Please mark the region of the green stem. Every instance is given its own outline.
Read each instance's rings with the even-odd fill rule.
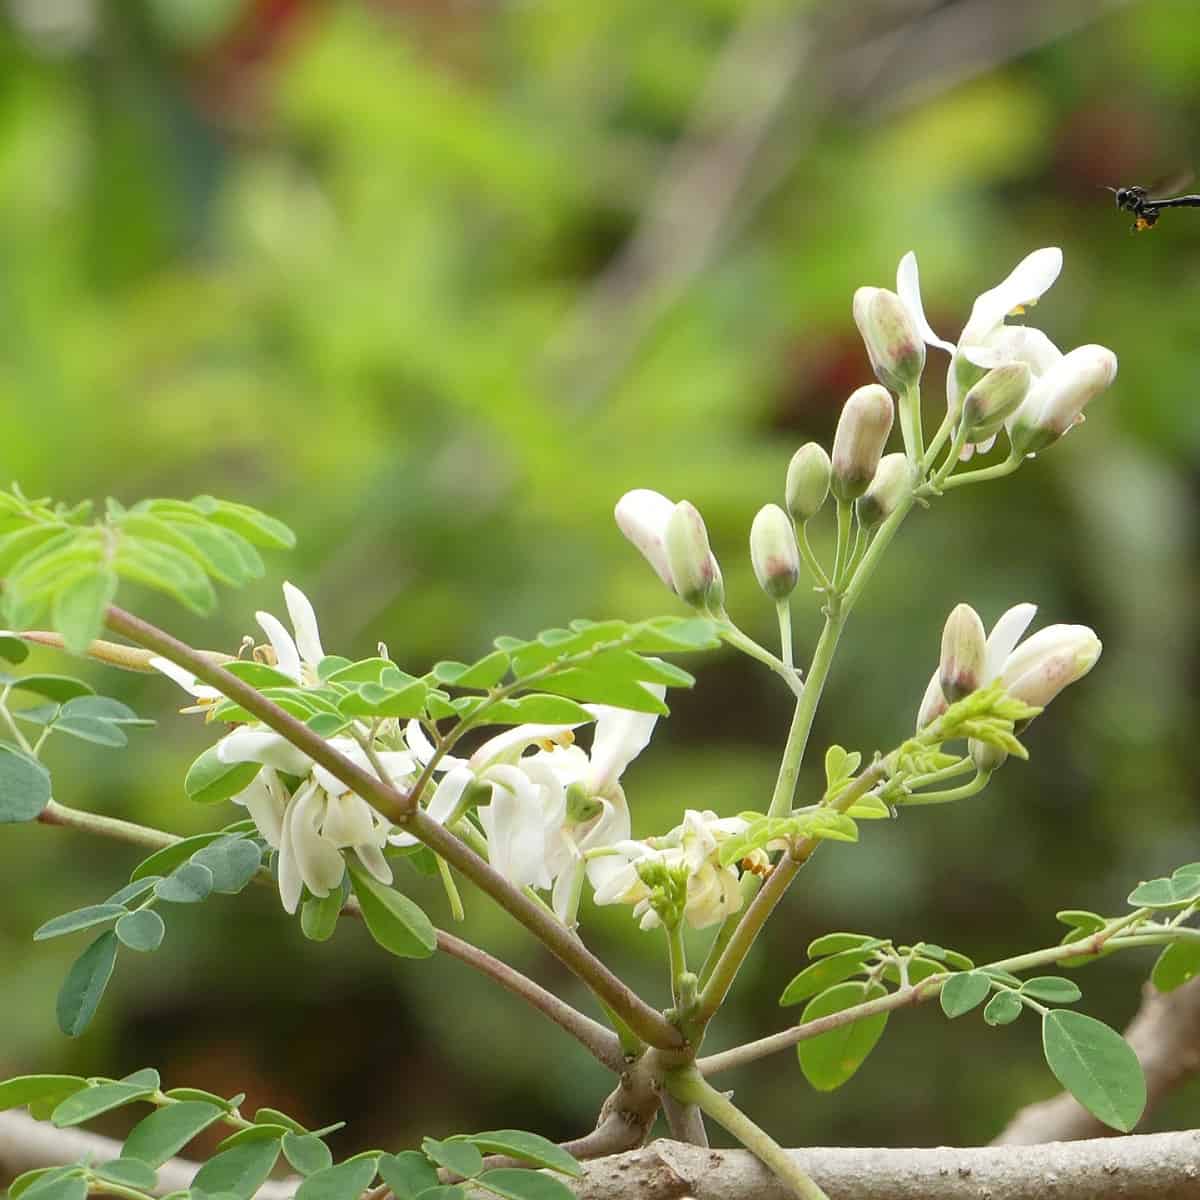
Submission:
[[[954,432],[953,438],[945,459],[930,481],[932,489],[936,492],[944,490],[947,478],[959,463],[961,452],[966,443],[967,429],[965,423],[960,421]]]
[[[907,786],[913,789],[927,787],[950,780],[968,772],[975,770],[975,765],[969,757],[964,757],[956,763],[940,770],[921,775],[914,775],[906,780]]]
[[[7,706],[7,702],[12,689],[11,685],[7,685],[0,692],[0,716],[16,742],[25,753],[31,757],[36,758],[37,754],[17,725],[15,720]]]
[[[681,1042],[679,1031],[628,987],[552,914],[522,894],[484,860],[420,808],[413,793],[404,794],[353,763],[302,722],[196,650],[149,623],[113,605],[107,612],[108,627],[193,672],[200,680],[217,688],[322,766],[362,798],[410,832],[453,865],[547,946],[565,965],[612,1007],[649,1043],[665,1049],[677,1048]]]
[[[754,659],[763,663],[783,679],[793,693],[799,696],[802,690],[802,685],[794,668],[772,654],[742,631],[726,615],[719,629],[719,635],[722,640]]]
[[[673,1003],[678,1008],[682,1003],[680,984],[682,977],[687,971],[686,952],[683,935],[683,924],[682,920],[667,929],[670,974]]]
[[[983,790],[989,781],[991,772],[979,771],[973,780],[966,784],[954,789],[922,793],[915,793],[896,801],[897,807],[908,807],[946,803],[974,796]]]
[[[814,582],[820,590],[828,591],[831,587],[831,582],[824,571],[808,539],[806,523],[794,522],[798,548],[802,558]]]
[[[898,398],[902,436],[908,461],[915,468],[919,468],[924,456],[923,433],[920,408],[920,389],[918,384],[905,389]]]
[[[1004,477],[1016,471],[1021,465],[1024,459],[1020,456],[1011,456],[1004,461],[986,468],[981,468],[950,477],[940,484],[941,490],[946,491],[960,487]]]
[[[837,534],[833,583],[835,589],[842,590],[848,562],[849,544],[854,508],[852,502],[838,499],[836,507],[837,519]]]
[[[665,1081],[669,1093],[683,1103],[694,1104],[736,1138],[785,1184],[800,1200],[829,1200],[828,1196],[799,1165],[794,1156],[782,1147],[720,1092],[711,1086],[698,1071],[691,1067],[666,1074]]]
[[[790,671],[794,671],[793,644],[793,637],[792,624],[789,599],[785,597],[777,602],[777,615],[780,631],[781,653],[783,663]]]
[[[953,427],[953,419],[951,414],[948,410],[922,459],[922,474],[927,475],[937,457],[950,435]]]

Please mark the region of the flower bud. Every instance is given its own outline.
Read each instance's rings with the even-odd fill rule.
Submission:
[[[665,584],[674,591],[665,542],[666,531],[674,506],[668,498],[650,489],[635,489],[624,494],[616,505],[614,515],[621,532],[644,556]]]
[[[798,584],[800,563],[796,537],[789,517],[778,505],[768,504],[759,511],[753,521],[750,536],[750,549],[753,568],[759,585],[765,593],[777,600],[785,599]]]
[[[891,514],[907,493],[912,479],[912,473],[905,454],[900,451],[883,457],[865,494],[856,501],[856,510],[860,524],[866,529],[873,529]]]
[[[1085,406],[1113,382],[1117,371],[1117,357],[1107,348],[1096,345],[1086,345],[1072,350],[1050,368],[1031,388],[1024,401],[1008,423],[1009,433],[1014,451],[1019,454],[1032,454],[1051,444],[1082,419]]]
[[[977,739],[968,739],[968,751],[977,770],[990,773],[1002,766],[1008,758],[1008,752],[1000,747]]]
[[[939,668],[939,686],[944,697],[952,703],[977,690],[983,681],[987,655],[985,630],[978,614],[968,604],[958,604],[950,615],[943,630]]]
[[[1060,624],[1046,627],[1022,642],[1007,658],[999,676],[1000,681],[1012,696],[1032,706],[1044,707],[1062,690],[1088,673],[1100,656],[1103,645],[1090,627]]]
[[[697,509],[689,501],[682,501],[675,505],[667,524],[665,537],[666,553],[674,589],[685,602],[696,607],[704,607],[713,596],[715,584],[723,597],[723,585],[715,558],[712,554],[704,521]]]
[[[863,338],[873,370],[879,382],[899,393],[919,381],[925,365],[926,351],[924,339],[920,334],[906,305],[896,293],[886,289],[863,287],[856,291],[853,302],[853,316]]]
[[[968,443],[978,442],[995,435],[1007,420],[1020,406],[1029,391],[1033,373],[1025,362],[1010,362],[992,369],[968,391],[963,404],[962,421],[966,427]]]
[[[877,384],[860,387],[847,399],[836,429],[831,462],[831,486],[835,497],[844,502],[855,500],[866,492],[875,474],[894,420],[894,404],[891,396],[885,388]]]
[[[916,728],[918,733],[925,728],[944,713],[948,707],[947,702],[941,691],[939,678],[940,672],[935,670],[928,685],[920,706],[917,719]]]
[[[825,503],[830,488],[831,466],[829,455],[819,443],[809,442],[796,451],[789,465],[786,479],[785,500],[788,511],[796,522],[805,523],[818,513]]]

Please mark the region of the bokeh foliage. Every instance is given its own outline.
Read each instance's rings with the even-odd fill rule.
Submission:
[[[748,969],[714,1042],[782,1026],[774,1001],[813,936],[835,927],[932,940],[987,958],[1054,941],[1056,907],[1113,908],[1137,880],[1196,856],[1195,568],[1200,221],[1182,211],[1136,239],[1098,186],[1147,181],[1196,160],[1200,61],[1189,0],[1142,0],[1002,63],[948,56],[920,80],[851,104],[835,70],[869,72],[868,49],[884,31],[939,17],[939,6],[691,0],[688,4],[521,5],[279,0],[11,0],[0,34],[0,475],[63,498],[214,492],[278,513],[298,532],[300,548],[208,623],[170,613],[173,628],[207,646],[234,649],[256,605],[276,610],[285,573],[314,597],[328,649],[363,656],[381,639],[413,670],[575,617],[643,617],[671,608],[657,581],[611,524],[611,505],[627,487],[652,486],[700,505],[725,569],[732,613],[765,640],[773,625],[743,552],[753,511],[781,494],[786,462],[801,440],[830,437],[841,400],[870,375],[848,311],[856,285],[889,283],[901,253],[917,250],[932,324],[953,336],[974,297],[1035,245],[1062,244],[1067,267],[1035,318],[1061,346],[1096,340],[1117,350],[1121,375],[1080,431],[1007,481],[962,492],[912,518],[851,624],[813,741],[875,749],[907,735],[951,605],[968,600],[990,621],[1012,602],[1035,600],[1045,621],[1090,622],[1106,643],[1100,667],[1030,731],[1031,764],[1010,764],[981,799],[868,828],[860,846],[823,849]],[[0,839],[6,901],[0,920],[0,1076],[41,1069],[119,1074],[153,1062],[169,1081],[249,1094],[317,1124],[349,1118],[339,1151],[506,1123],[569,1137],[586,1127],[606,1088],[583,1054],[450,961],[394,965],[347,927],[327,946],[307,944],[264,892],[184,915],[190,933],[123,977],[87,1038],[70,1044],[56,1032],[50,999],[76,946],[29,941],[45,917],[112,892],[136,853],[59,831],[17,827]],[[817,1096],[785,1055],[731,1078],[744,1105],[786,1143],[930,1144],[987,1139],[1015,1106],[1053,1090],[1028,1030],[989,1031],[924,1010],[897,1017],[867,1068],[839,1093]],[[638,229],[731,46],[774,23],[812,35],[720,239],[685,285],[661,291],[637,276],[618,305],[582,308]],[[663,830],[686,805],[736,813],[768,793],[791,704],[778,682],[731,655],[714,656],[627,780],[638,834]],[[133,755],[60,749],[60,800],[187,833],[213,820],[183,799],[181,769],[206,736],[170,711],[179,696],[163,681],[108,677],[102,686],[163,722]],[[507,920],[468,892],[468,931],[577,1000],[576,987]],[[660,996],[659,948],[618,910],[588,917],[591,939]],[[1134,1009],[1147,954],[1093,967],[1084,981],[1091,1011],[1119,1026]],[[710,119],[719,130],[765,102],[744,62]],[[1160,1125],[1198,1123],[1200,1095],[1193,1086],[1154,1118]],[[725,182],[717,171],[675,213],[685,230]],[[926,412],[938,416],[944,359],[931,353]],[[1043,7],[1081,12],[1083,4],[1010,5],[1014,23]],[[437,892],[414,876],[415,893],[442,921]],[[798,629],[801,649],[816,637],[815,612]]]

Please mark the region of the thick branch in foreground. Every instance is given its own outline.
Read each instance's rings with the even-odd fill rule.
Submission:
[[[1148,981],[1144,986],[1141,1007],[1124,1033],[1142,1065],[1147,1087],[1146,1113],[1176,1088],[1200,1072],[1200,977],[1168,993],[1161,993]],[[1020,1110],[994,1141],[992,1145],[1024,1145],[1113,1135],[1111,1131],[1092,1116],[1071,1095],[1064,1093]],[[1200,1178],[1195,1191],[1200,1197]]]

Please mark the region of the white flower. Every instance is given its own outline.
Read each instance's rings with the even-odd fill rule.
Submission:
[[[317,668],[324,655],[315,613],[306,595],[288,582],[283,585],[285,601],[295,634],[294,638],[273,614],[262,611],[256,612],[256,619],[268,638],[276,659],[275,668],[300,684],[310,684],[318,682]]]
[[[1035,604],[1023,603],[1006,610],[986,638],[986,661],[980,688],[999,680],[1011,695],[1032,706],[1044,707],[1067,686],[1087,674],[1100,656],[1102,645],[1094,631],[1087,626],[1058,624],[1043,628],[1021,644],[1020,640],[1037,612]],[[917,720],[918,731],[942,714],[948,706],[939,682],[940,669],[935,671],[922,701]]]
[[[197,699],[197,704],[188,706],[180,710],[184,713],[205,712],[214,704],[224,699],[223,694],[217,688],[201,683],[193,673],[165,658],[156,656],[148,660],[149,665],[172,680],[191,695]]]
[[[921,299],[916,258],[912,251],[905,255],[898,270],[897,288],[927,343],[947,351],[952,356],[947,378],[947,400],[950,413],[958,419],[966,393],[992,368],[1020,361],[1030,366],[1033,383],[1029,395],[1037,391],[1037,381],[1064,358],[1060,350],[1039,329],[1005,325],[1005,318],[1035,304],[1056,280],[1062,268],[1062,251],[1055,246],[1036,250],[1023,259],[1001,283],[978,296],[956,346],[936,336],[925,317]],[[976,447],[983,453],[993,445],[994,434],[974,447],[964,446],[963,457],[968,459]],[[1020,410],[1009,422],[1010,434],[1020,415]],[[1111,365],[1115,374],[1115,357]]]
[[[723,583],[719,565],[709,545],[706,527],[698,510],[688,501],[673,502],[661,494],[649,489],[634,489],[621,497],[614,509],[615,519],[621,531],[643,555],[668,587],[688,603],[697,606],[719,607],[723,599]]]

